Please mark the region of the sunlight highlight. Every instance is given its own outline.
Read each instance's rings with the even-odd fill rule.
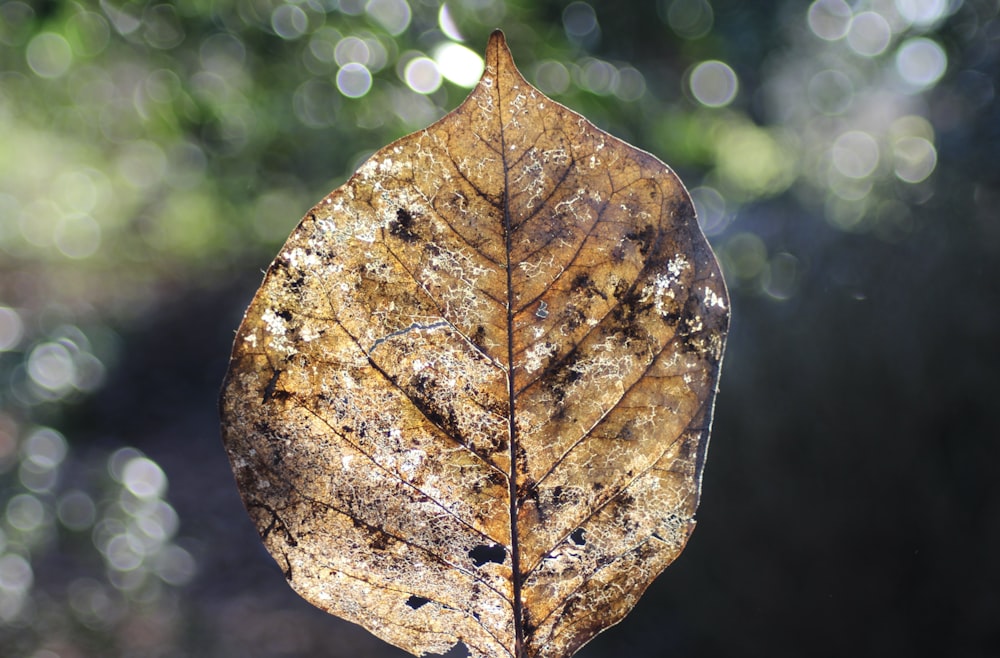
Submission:
[[[461,44],[453,43],[444,43],[433,50],[433,59],[442,76],[450,82],[464,88],[473,88],[483,73],[484,67],[482,56]]]

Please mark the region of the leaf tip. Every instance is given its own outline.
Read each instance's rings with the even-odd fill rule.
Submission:
[[[506,42],[504,33],[501,28],[496,28],[491,33],[488,44],[488,48],[500,47],[501,46],[506,47]]]
[[[505,53],[509,59],[511,55],[503,30],[497,28],[490,35],[486,50],[487,61],[491,62],[495,62],[500,54]]]

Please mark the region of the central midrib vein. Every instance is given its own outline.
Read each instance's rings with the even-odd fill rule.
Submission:
[[[514,310],[511,254],[512,250],[511,220],[509,201],[509,182],[508,169],[506,161],[507,149],[505,141],[500,87],[499,62],[500,53],[498,47],[496,54],[495,69],[498,73],[497,78],[497,100],[501,153],[501,164],[504,176],[503,199],[503,224],[505,240],[507,303],[506,313],[508,359],[507,357],[509,447],[510,462],[509,473],[509,511],[510,517],[513,618],[515,637],[514,658],[525,658],[525,652],[522,601],[522,589],[518,533],[517,470],[517,429],[515,419],[514,344]]]

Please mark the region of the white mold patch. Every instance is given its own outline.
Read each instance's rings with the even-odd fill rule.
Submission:
[[[558,351],[558,346],[554,344],[546,342],[542,342],[531,346],[525,353],[525,359],[524,368],[527,372],[532,373],[541,369],[544,365],[544,361],[553,355]]]
[[[272,308],[268,308],[261,316],[261,321],[264,323],[266,330],[270,335],[270,348],[282,354],[288,355],[292,354],[296,351],[288,339],[286,332],[286,321],[276,314]]]
[[[710,288],[706,287],[704,296],[705,304],[708,308],[717,307],[721,309],[726,309],[726,305],[722,297],[719,296],[715,291]]]
[[[640,300],[644,302],[653,301],[657,312],[662,315],[669,311],[667,301],[676,299],[681,276],[691,265],[683,255],[678,254],[667,263],[666,271],[657,273],[654,277],[652,282],[644,287]]]

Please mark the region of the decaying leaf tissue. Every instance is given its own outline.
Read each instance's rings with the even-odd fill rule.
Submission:
[[[238,331],[222,396],[223,437],[243,498],[268,548],[297,592],[320,608],[364,626],[383,639],[416,654],[444,652],[460,640],[474,657],[565,658],[628,612],[652,580],[679,555],[692,531],[729,314],[728,298],[718,265],[698,226],[689,196],[676,175],[657,159],[595,128],[585,119],[542,95],[519,75],[500,31],[489,39],[484,77],[460,107],[423,131],[405,137],[374,154],[347,183],[309,211],[274,260]]]

